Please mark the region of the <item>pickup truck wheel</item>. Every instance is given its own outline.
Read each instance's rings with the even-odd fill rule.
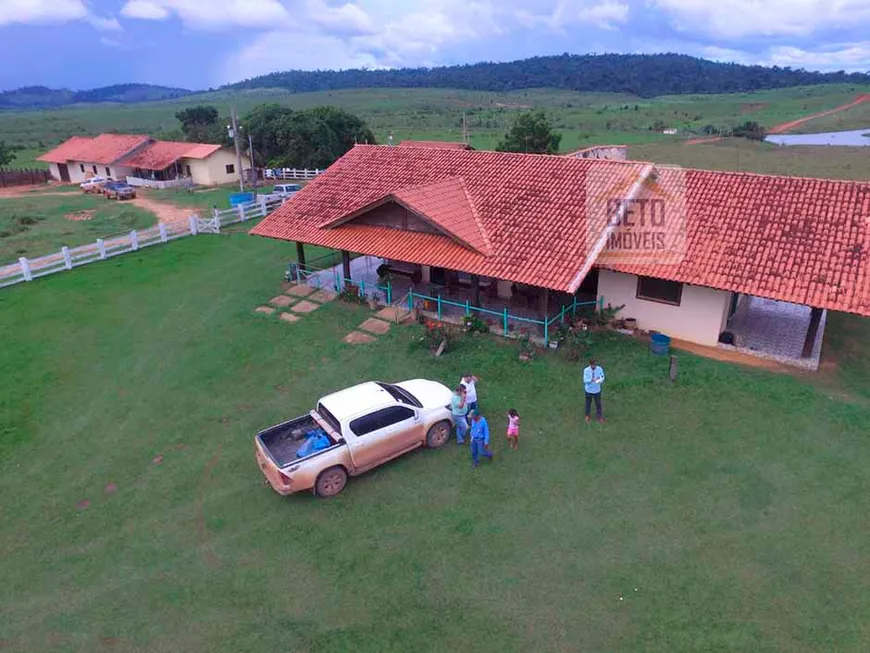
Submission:
[[[317,496],[326,497],[330,497],[339,494],[345,487],[347,480],[347,473],[342,467],[336,466],[323,471],[319,476],[316,482],[315,488]]]
[[[448,442],[451,431],[451,426],[449,422],[445,420],[432,425],[427,433],[426,442],[428,448],[439,448]]]

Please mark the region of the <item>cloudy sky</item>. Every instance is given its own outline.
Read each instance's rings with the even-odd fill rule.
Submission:
[[[870,70],[870,0],[0,0],[0,38],[6,63],[0,66],[0,90],[35,84],[80,89],[133,81],[202,89],[277,70],[326,68],[428,66],[489,60],[504,61],[536,55],[599,52],[679,52],[725,61],[785,65],[824,70]]]

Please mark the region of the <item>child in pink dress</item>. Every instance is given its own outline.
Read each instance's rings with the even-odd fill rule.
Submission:
[[[514,450],[518,450],[519,424],[520,419],[516,410],[512,408],[508,413],[507,441],[510,448]]]

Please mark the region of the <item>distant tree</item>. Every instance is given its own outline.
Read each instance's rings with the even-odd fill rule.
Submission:
[[[185,140],[191,142],[222,144],[227,140],[226,131],[217,108],[206,105],[197,105],[178,112],[175,116],[181,124],[181,129],[185,136]]]
[[[0,166],[5,166],[11,163],[16,157],[16,153],[19,148],[12,146],[8,146],[4,141],[0,141]]]
[[[295,167],[324,168],[329,166],[357,143],[375,143],[374,135],[365,123],[356,116],[333,107],[319,107],[299,112],[277,104],[263,104],[256,107],[244,117],[243,124],[261,158],[271,167]]]
[[[544,154],[557,153],[561,139],[561,134],[554,132],[552,126],[543,111],[537,111],[522,114],[516,119],[505,137],[497,146],[497,151],[506,152],[520,152]]]
[[[765,127],[754,121],[748,121],[732,129],[732,136],[760,141],[764,139],[767,135]]]

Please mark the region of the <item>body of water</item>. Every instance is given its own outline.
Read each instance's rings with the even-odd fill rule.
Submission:
[[[843,146],[870,146],[870,128],[867,129],[809,134],[779,135],[773,135],[766,137],[765,141],[780,145],[820,145]]]

